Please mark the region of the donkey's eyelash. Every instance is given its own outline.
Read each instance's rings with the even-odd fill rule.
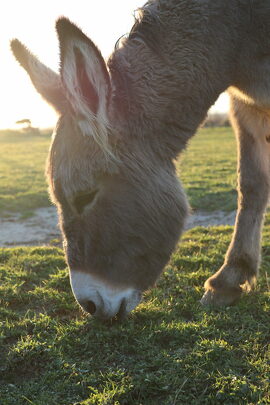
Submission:
[[[97,193],[97,190],[91,192],[79,195],[74,199],[73,204],[76,210],[79,214],[81,214],[86,206],[90,204],[94,199]]]

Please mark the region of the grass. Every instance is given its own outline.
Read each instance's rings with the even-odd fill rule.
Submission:
[[[203,309],[199,304],[204,280],[220,265],[232,232],[230,227],[217,228],[197,228],[188,232],[173,256],[157,287],[145,295],[144,301],[124,323],[101,324],[82,313],[74,301],[69,284],[68,274],[62,252],[59,248],[17,248],[0,250],[0,295],[1,299],[0,366],[0,391],[1,405],[21,405],[25,404],[44,405],[107,405],[114,404],[129,405],[218,404],[270,404],[270,293],[267,278],[270,261],[269,232],[263,247],[264,253],[261,275],[256,291],[243,297],[237,306],[219,310]]]
[[[212,211],[216,210],[231,211],[236,209],[237,195],[236,189],[237,185],[236,176],[237,157],[236,148],[236,142],[231,128],[205,128],[200,130],[196,137],[192,139],[188,148],[184,154],[178,165],[179,174],[190,201],[192,208],[196,210]]]
[[[0,131],[0,214],[5,214],[8,212],[18,212],[25,216],[30,215],[34,209],[49,206],[50,202],[48,196],[44,173],[45,169],[45,163],[50,141],[50,133],[35,135],[20,133],[16,131]]]
[[[234,137],[230,128],[218,128],[214,130],[208,129],[202,129],[197,136],[193,138],[187,150],[178,164],[179,172],[190,201],[191,206],[195,209],[210,211],[215,210],[221,210],[229,211],[236,208],[236,151]],[[9,212],[20,212],[24,218],[31,215],[34,209],[50,205],[44,173],[45,163],[49,147],[51,134],[49,132],[39,136],[11,131],[0,131],[0,215]],[[200,151],[204,151],[202,156]]]
[[[260,277],[255,291],[243,297],[236,306],[219,310],[202,308],[198,302],[203,293],[203,283],[221,264],[232,234],[232,227],[195,228],[186,233],[156,287],[145,294],[143,303],[122,323],[99,323],[81,312],[72,295],[62,250],[54,247],[0,249],[0,405],[128,405],[237,404],[270,404],[270,226],[270,218],[267,217],[263,240],[263,257]],[[235,157],[234,140],[230,130],[220,129],[214,133],[210,130],[202,130],[192,142],[182,161],[181,175],[193,207],[207,210],[235,208]],[[43,166],[49,143],[49,136],[34,137],[10,133],[0,135],[1,149],[0,172],[5,174],[0,180],[0,196],[5,189],[5,199],[1,199],[0,210],[18,210],[24,215],[35,208],[48,205],[43,176]],[[15,173],[11,191],[8,185],[11,180],[10,166]]]

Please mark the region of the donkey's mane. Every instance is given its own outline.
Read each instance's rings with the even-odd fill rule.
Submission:
[[[108,64],[114,82],[116,86],[116,90],[113,95],[114,100],[117,104],[119,112],[130,112],[131,102],[133,97],[132,90],[132,79],[129,72],[128,65],[125,56],[125,52],[120,50],[124,46],[128,48],[132,47],[135,41],[143,43],[147,47],[154,53],[158,55],[162,60],[163,56],[159,46],[161,34],[160,28],[161,26],[161,22],[158,16],[156,4],[159,2],[155,2],[155,7],[153,7],[153,2],[150,2],[141,8],[137,9],[134,15],[135,22],[129,33],[122,36],[118,39],[115,45],[115,51],[109,59]]]
[[[159,2],[155,2],[155,4],[152,3],[148,3],[142,8],[137,9],[135,16],[135,22],[128,36],[129,41],[133,39],[142,41],[146,45],[155,53],[161,56],[160,49],[159,45],[162,34],[160,28],[162,24],[157,11],[158,11]]]
[[[115,50],[117,51],[110,58],[108,62],[108,66],[112,77],[115,88],[113,90],[112,96],[117,106],[117,109],[120,114],[129,111],[131,102],[132,94],[131,82],[125,60],[124,56],[116,53],[119,48],[120,39],[117,44]]]

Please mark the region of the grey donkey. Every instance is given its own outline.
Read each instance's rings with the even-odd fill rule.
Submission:
[[[73,293],[84,310],[101,319],[124,316],[139,304],[142,292],[154,285],[167,262],[182,232],[189,209],[184,192],[176,176],[174,162],[205,118],[209,108],[223,91],[228,90],[231,98],[231,117],[238,141],[238,194],[238,210],[233,237],[222,268],[206,281],[202,304],[229,305],[237,300],[244,289],[250,289],[256,280],[260,258],[261,228],[269,194],[270,122],[270,2],[266,0],[151,0],[139,10],[137,18],[129,34],[118,43],[109,60],[105,62],[96,46],[78,27],[65,18],[60,18],[56,24],[60,45],[60,75],[45,66],[17,40],[13,40],[11,46],[17,60],[25,68],[38,92],[59,112],[60,117],[53,137],[48,160],[47,172],[51,198],[57,205]]]

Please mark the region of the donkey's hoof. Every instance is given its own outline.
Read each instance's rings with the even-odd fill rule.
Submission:
[[[230,288],[226,289],[220,289],[216,290],[210,289],[206,290],[200,302],[202,305],[207,306],[213,306],[217,307],[228,306],[235,304],[239,299],[241,295],[242,289],[240,288]]]

